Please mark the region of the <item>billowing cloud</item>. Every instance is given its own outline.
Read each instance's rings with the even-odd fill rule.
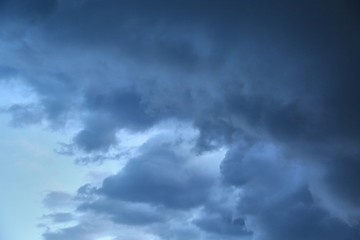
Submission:
[[[185,156],[179,156],[172,148],[171,143],[165,143],[161,144],[157,143],[161,146],[152,146],[141,155],[134,159],[130,159],[126,166],[117,174],[109,177],[105,179],[102,186],[98,191],[102,194],[111,198],[134,202],[147,202],[156,205],[163,205],[172,208],[189,208],[198,206],[206,200],[212,185],[213,180],[208,176],[202,176],[202,174],[186,167],[186,161]],[[152,141],[157,141],[161,143],[161,135],[157,138],[153,139],[147,144],[153,144]]]
[[[180,134],[181,128],[170,133],[171,137],[153,139],[144,144],[118,168],[117,173],[106,177],[100,186],[82,187],[78,194],[77,213],[99,215],[103,221],[109,221],[119,227],[126,225],[137,226],[143,233],[159,239],[277,239],[358,239],[360,214],[359,169],[360,118],[359,71],[359,4],[355,1],[141,1],[102,1],[94,0],[72,1],[37,1],[22,4],[18,1],[1,1],[0,59],[0,78],[9,81],[19,81],[30,88],[37,97],[33,102],[11,104],[3,111],[11,114],[16,125],[44,124],[53,129],[70,128],[75,125],[76,132],[70,142],[64,145],[72,154],[85,153],[100,159],[126,139],[119,139],[118,133],[122,130],[145,135],[153,129],[162,129],[164,122],[188,125],[197,134],[188,138]],[[44,234],[45,239],[91,239],[99,234],[79,217],[79,225]],[[227,151],[225,158],[207,162],[200,160],[205,154]],[[64,195],[54,193],[45,199],[47,206],[55,205]],[[217,175],[206,171],[210,165],[218,167]],[[223,193],[226,197],[219,202],[218,193]]]

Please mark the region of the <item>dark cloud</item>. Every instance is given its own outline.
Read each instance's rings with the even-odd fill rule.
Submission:
[[[17,17],[20,19],[26,19],[29,21],[40,20],[49,15],[55,11],[58,5],[58,0],[27,0],[23,1],[15,0],[2,0],[0,3],[0,11],[6,20],[6,16],[10,15],[10,17]]]
[[[231,237],[244,237],[251,236],[253,233],[246,228],[244,219],[235,215],[232,211],[234,209],[219,209],[209,208],[207,205],[200,218],[195,219],[193,223],[198,227],[204,231],[218,236]],[[221,205],[221,202],[216,204]]]
[[[336,199],[340,195],[346,203],[356,208],[359,208],[360,202],[360,192],[358,187],[360,182],[359,169],[360,171],[360,162],[357,156],[349,156],[351,157],[343,156],[339,156],[331,161],[326,163],[326,167],[330,170],[328,170],[324,180],[328,185],[329,190],[330,190]]]
[[[0,77],[9,81],[14,75],[34,91],[38,98],[37,105],[13,105],[8,108],[18,126],[46,122],[53,128],[66,127],[73,119],[81,125],[81,129],[66,146],[73,151],[102,154],[118,144],[117,132],[123,129],[139,133],[157,127],[166,120],[189,123],[199,134],[191,144],[199,155],[224,148],[230,148],[220,167],[223,188],[231,188],[236,194],[237,209],[215,210],[208,207],[216,180],[190,167],[189,158],[197,159],[193,153],[182,155],[181,144],[157,145],[140,150],[140,155],[130,159],[118,173],[105,179],[101,187],[92,189],[103,198],[103,202],[94,202],[86,207],[97,213],[108,215],[117,223],[145,225],[157,219],[151,212],[133,212],[119,205],[118,201],[174,209],[190,214],[197,208],[202,208],[202,215],[194,221],[186,220],[190,227],[171,233],[157,234],[166,239],[180,239],[182,234],[200,238],[204,231],[219,236],[245,236],[255,239],[357,239],[359,215],[359,144],[360,140],[359,81],[360,32],[359,5],[357,1],[169,1],[158,0],[152,1],[42,1],[38,0],[22,4],[18,1],[0,1],[1,16],[0,47],[4,57],[0,61]],[[60,232],[64,238],[89,239],[93,235],[83,238],[80,225]],[[353,226],[347,222],[349,211],[355,219]],[[61,198],[48,195],[46,202]],[[46,239],[59,239],[47,232]],[[121,211],[112,214],[111,208]]]
[[[133,92],[127,92],[123,90],[109,90],[109,92],[102,93],[93,89],[85,94],[85,108],[92,113],[90,115],[86,120],[84,129],[80,131],[74,139],[74,143],[80,148],[88,152],[99,150],[108,150],[109,147],[117,143],[116,132],[121,128],[126,128],[130,130],[135,130],[139,131],[144,130],[154,125],[161,117],[151,115],[147,110],[145,103],[141,102],[140,96]]]
[[[306,196],[310,194],[300,188],[299,192],[296,191],[275,204],[272,204],[257,214],[255,222],[258,226],[261,233],[259,234],[264,234],[264,238],[269,239],[334,239],[342,238],[343,239],[357,239],[359,236],[358,228],[350,226],[328,213],[311,200],[311,197]]]
[[[241,199],[238,206],[238,214],[244,217],[246,225],[253,230],[257,239],[336,239],[342,236],[346,239],[355,239],[359,238],[358,223],[353,225],[340,219],[339,217],[332,214],[332,211],[326,208],[318,197],[319,193],[308,190],[310,183],[304,175],[307,171],[300,165],[286,162],[281,150],[265,144],[261,144],[250,147],[237,146],[230,151],[222,164],[223,175],[226,182],[242,189]]]
[[[8,78],[6,77],[11,77],[17,74],[17,72],[15,68],[13,68],[6,66],[0,66],[0,76],[2,80]]]
[[[350,77],[347,69],[352,68],[341,60],[335,61],[330,59],[356,59],[356,49],[350,49],[349,41],[357,34],[350,2],[319,4],[321,3],[301,4],[296,1],[260,4],[253,4],[248,1],[219,3],[213,0],[203,9],[202,4],[185,1],[170,3],[156,1],[151,4],[143,3],[110,1],[107,5],[96,1],[85,1],[77,4],[61,3],[59,12],[44,23],[50,28],[39,28],[47,35],[41,36],[53,42],[60,39],[76,44],[69,49],[96,47],[108,54],[107,48],[117,48],[114,62],[100,62],[94,67],[100,69],[109,64],[116,66],[123,65],[122,57],[137,64],[124,64],[133,71],[132,76],[125,76],[113,75],[102,85],[85,83],[81,86],[86,91],[76,92],[74,82],[57,80],[62,73],[51,73],[46,81],[32,80],[31,83],[41,95],[45,95],[44,103],[48,118],[64,122],[67,113],[79,98],[84,98],[84,110],[90,111],[95,115],[107,115],[84,129],[74,141],[87,151],[104,149],[116,143],[113,134],[119,128],[144,129],[164,118],[184,116],[194,120],[202,133],[199,144],[204,148],[217,142],[228,142],[235,133],[249,127],[262,129],[278,140],[287,141],[319,139],[334,137],[346,138],[356,132],[344,128],[355,129],[354,123],[342,123],[343,116],[356,112],[347,101],[357,102],[355,93],[349,95],[347,88],[355,89],[356,70]],[[119,83],[131,80],[139,90],[127,92],[119,88]],[[111,125],[108,120],[104,123],[103,118],[113,119],[111,131],[102,129],[99,125]],[[215,68],[211,62],[225,57],[224,63],[217,63]],[[96,142],[84,142],[83,138],[100,139]],[[349,75],[343,85],[342,73]],[[99,55],[93,50],[89,50],[92,57]],[[148,78],[158,79],[153,81],[148,85]],[[183,57],[178,54],[187,54],[193,57]],[[90,61],[86,60],[81,65],[89,65]],[[52,39],[52,33],[57,34],[56,40]],[[338,83],[347,87],[337,88]],[[168,91],[170,96],[161,96]],[[61,48],[65,45],[55,42]],[[182,65],[183,69],[173,69]],[[322,79],[327,79],[327,87]],[[215,91],[214,96],[207,91]],[[95,122],[86,118],[85,122]],[[224,110],[219,112],[215,106]],[[349,96],[341,100],[340,96]],[[310,104],[318,109],[311,109]]]
[[[105,179],[102,186],[98,191],[103,195],[113,199],[118,199],[133,202],[140,202],[180,209],[195,207],[201,204],[206,200],[211,188],[213,180],[211,177],[196,172],[196,170],[188,168],[186,165],[187,158],[178,154],[169,143],[161,143],[161,137],[150,140],[150,144],[157,143],[136,158],[130,160],[122,170],[118,173]]]
[[[78,207],[80,211],[87,211],[91,210],[99,214],[103,214],[109,216],[113,222],[120,224],[131,225],[146,225],[154,223],[164,222],[168,217],[163,213],[161,213],[161,209],[155,208],[147,205],[141,204],[130,204],[125,202],[117,201],[107,199],[97,200],[98,201],[88,203],[84,203]]]

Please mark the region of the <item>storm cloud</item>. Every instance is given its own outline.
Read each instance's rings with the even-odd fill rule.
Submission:
[[[90,182],[74,195],[75,212],[80,216],[78,225],[44,233],[45,240],[66,239],[93,239],[100,234],[111,231],[116,239],[122,239],[114,229],[130,225],[145,235],[131,235],[136,239],[245,239],[264,240],[301,239],[328,240],[337,239],[354,240],[360,238],[360,150],[359,70],[360,56],[360,4],[356,1],[247,1],[187,1],[114,1],[85,0],[79,1],[0,1],[0,81],[19,82],[28,88],[36,97],[30,101],[7,105],[1,111],[11,115],[16,126],[25,127],[32,124],[42,124],[52,130],[67,129],[76,126],[76,132],[67,146],[72,154],[86,154],[100,159],[127,139],[119,139],[119,132],[125,130],[132,134],[144,134],[164,128],[165,124],[185,125],[193,131],[190,135],[182,127],[167,129],[167,135],[159,134],[138,147],[135,154],[119,164],[118,172],[106,177],[99,186]],[[54,192],[45,197],[45,204],[51,208],[68,195]],[[109,221],[114,228],[101,227],[97,233],[91,225],[105,226]],[[96,215],[102,220],[92,223],[85,218]],[[207,157],[210,153],[222,158]]]

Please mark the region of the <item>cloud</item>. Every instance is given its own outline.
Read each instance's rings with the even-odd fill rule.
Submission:
[[[300,190],[285,198],[281,201],[271,205],[264,209],[253,220],[259,229],[260,235],[259,239],[290,239],[336,239],[340,238],[347,239],[356,239],[359,233],[357,229],[350,226],[335,217],[330,215],[323,209],[311,201],[311,197],[306,196],[306,190]]]
[[[47,16],[56,10],[58,4],[58,0],[52,0],[48,1],[44,0],[26,1],[25,2],[16,0],[2,0],[0,3],[0,12],[7,17],[19,17],[23,19],[27,19],[29,21],[39,20]]]
[[[145,204],[134,204],[106,199],[101,199],[96,201],[88,203],[84,203],[78,207],[80,211],[86,211],[90,210],[95,212],[101,214],[109,215],[113,222],[120,224],[129,225],[146,225],[165,221],[167,217],[163,214],[160,213],[162,209],[155,208]]]
[[[81,240],[89,240],[99,236],[100,229],[96,231],[95,227],[100,227],[96,224],[87,224],[89,225],[83,224],[79,224],[74,226],[65,228],[57,232],[45,232],[42,237],[46,240],[62,240],[71,238],[75,238]]]
[[[315,191],[310,185],[314,183],[306,176],[307,172],[307,167],[302,164],[296,163],[295,160],[288,162],[280,149],[268,144],[258,143],[250,148],[246,147],[245,153],[243,146],[235,146],[231,149],[223,162],[222,169],[226,183],[241,188],[241,192],[240,199],[238,203],[238,215],[245,219],[245,225],[254,232],[254,239],[335,239],[342,237],[349,239],[356,239],[359,233],[357,229],[357,225],[351,225],[337,216],[322,203],[320,197],[322,195]]]
[[[42,217],[46,218],[51,219],[52,222],[57,223],[64,223],[69,222],[75,219],[75,216],[74,218],[73,214],[65,212],[62,212],[58,213],[48,214]]]
[[[205,232],[216,237],[240,238],[242,237],[248,238],[252,237],[253,233],[250,229],[247,228],[245,221],[241,216],[237,216],[237,212],[233,210],[237,207],[230,205],[232,204],[227,203],[230,193],[225,191],[219,194],[228,194],[219,198],[221,199],[210,198],[206,204],[203,207],[198,216],[194,219],[192,223],[200,229]]]
[[[27,125],[40,123],[41,119],[43,118],[42,113],[42,112],[37,106],[31,105],[17,105],[15,104],[5,111],[12,115],[12,124],[17,127],[25,126]]]
[[[206,200],[211,188],[213,180],[210,176],[204,175],[186,167],[186,156],[179,155],[173,148],[178,146],[171,146],[171,143],[164,143],[160,135],[154,139],[149,140],[148,144],[152,146],[139,156],[130,160],[120,172],[113,176],[106,178],[103,182],[102,186],[98,191],[103,195],[110,198],[133,202],[140,202],[173,208],[189,208],[198,206]]]
[[[250,239],[357,239],[360,214],[358,182],[360,129],[358,68],[359,56],[359,4],[355,1],[196,1],[109,1],[105,3],[95,0],[73,1],[38,1],[21,5],[19,1],[0,1],[2,19],[0,37],[0,76],[10,82],[13,75],[37,94],[38,102],[34,105],[19,104],[7,106],[16,124],[21,126],[46,122],[52,129],[66,128],[75,122],[81,127],[66,146],[72,153],[83,152],[100,158],[119,144],[118,132],[123,129],[138,134],[156,128],[166,121],[191,125],[198,135],[186,143],[191,146],[184,150],[182,140],[154,139],[138,150],[138,155],[129,159],[124,167],[104,180],[101,187],[92,189],[99,200],[84,203],[83,208],[95,214],[106,215],[116,224],[153,225],[151,232],[163,239],[181,239],[185,235],[193,238],[241,236]],[[220,166],[220,177],[206,174],[190,164],[204,154],[226,149],[227,153]],[[228,195],[236,204],[223,210],[209,206],[216,187],[230,189]],[[46,239],[68,238],[87,239],[94,237],[80,226],[65,229],[54,235],[47,233]],[[182,212],[172,219],[164,218],[152,212],[158,208]],[[61,195],[45,198],[48,205],[54,205]],[[163,223],[174,233],[157,230]],[[214,205],[222,206],[221,202],[215,201]]]
[[[73,197],[71,194],[65,192],[59,191],[51,191],[53,192],[49,192],[45,197],[43,201],[44,206],[45,206],[48,208],[54,209],[58,208],[67,207],[72,205]]]

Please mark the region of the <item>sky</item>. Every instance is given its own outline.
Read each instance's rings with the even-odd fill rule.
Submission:
[[[360,71],[360,3],[355,0],[273,0],[196,0],[0,0],[0,189],[0,240],[294,240],[360,240]]]

